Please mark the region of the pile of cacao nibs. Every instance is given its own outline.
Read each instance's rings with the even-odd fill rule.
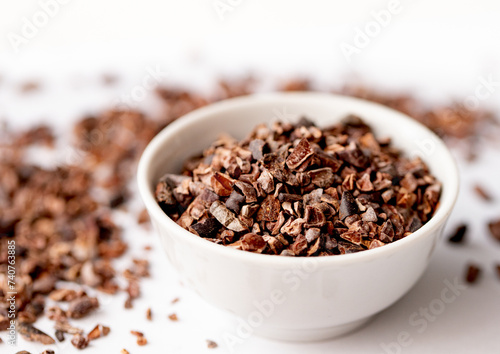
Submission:
[[[348,116],[340,123],[324,129],[317,128],[312,121],[303,118],[296,124],[276,122],[270,127],[259,125],[241,142],[226,136],[216,141],[199,156],[187,161],[182,175],[165,174],[156,186],[156,199],[165,212],[182,227],[210,241],[237,249],[259,253],[289,256],[324,256],[350,253],[376,248],[406,237],[417,230],[432,217],[440,198],[441,184],[430,173],[425,163],[418,158],[411,160],[392,147],[388,138],[376,138],[369,126],[356,116]]]
[[[129,295],[123,307],[129,308],[140,295],[140,279],[148,274],[146,260],[131,260],[131,268],[118,275],[112,264],[114,259],[123,255],[127,247],[120,227],[113,222],[113,209],[126,211],[128,199],[132,196],[128,187],[130,180],[134,178],[137,160],[148,142],[158,131],[180,116],[202,106],[218,100],[255,92],[260,81],[250,77],[242,80],[220,81],[210,95],[203,96],[189,89],[161,88],[157,91],[164,105],[157,120],[131,109],[106,111],[83,119],[75,124],[71,158],[51,169],[26,161],[25,156],[30,149],[40,147],[55,148],[57,139],[49,126],[41,125],[19,132],[0,127],[0,240],[16,240],[16,292],[16,309],[19,333],[26,339],[47,344],[63,340],[70,334],[73,346],[84,348],[94,339],[107,335],[111,329],[99,323],[86,335],[76,324],[79,318],[92,315],[99,305],[98,297],[89,296],[84,290],[73,290],[81,286],[87,286],[109,294],[124,291]],[[468,111],[462,105],[451,104],[440,107],[429,107],[415,96],[384,93],[378,89],[350,85],[336,92],[376,101],[406,113],[434,130],[448,141],[455,138],[461,141],[477,141],[496,123],[491,118],[494,113],[480,110]],[[0,242],[0,332],[8,326],[7,312],[10,306],[4,276],[7,272],[7,242]],[[403,224],[395,215],[394,209],[405,219],[403,237],[407,232],[408,215],[401,210],[395,197],[389,203],[388,212],[375,213],[378,227],[389,221],[394,232],[393,240],[398,238]],[[254,187],[257,200],[240,203],[236,195],[229,204],[234,210],[225,205],[231,194],[217,198],[234,215],[238,204],[243,213],[259,212],[249,205],[264,201],[260,184]],[[294,215],[297,201],[279,201],[279,193],[299,193],[302,187],[288,185],[276,179],[272,195]],[[377,191],[367,191],[356,195],[357,184],[350,192],[355,200],[361,220],[375,220],[362,195],[378,195]],[[195,194],[178,195],[182,190],[182,183],[173,182],[172,193],[183,200],[176,211],[169,210],[179,218]],[[305,78],[280,84],[278,90],[314,90],[314,84]],[[347,240],[337,239],[336,253],[366,246],[366,241],[359,246]],[[333,225],[341,231],[356,227],[356,216],[351,215]],[[33,325],[42,314],[55,321],[53,328],[38,329]],[[321,211],[326,219],[328,211],[335,210],[337,219],[342,196],[337,187],[337,205],[326,202],[329,208]],[[237,241],[238,232],[228,229],[224,234],[224,242],[239,247]],[[267,228],[280,221],[279,212],[277,221],[258,221],[260,233],[266,232],[275,237]],[[319,199],[335,200],[333,189],[323,188],[323,192]],[[491,222],[490,229],[496,239],[500,240],[498,222]],[[303,171],[295,170],[292,174],[304,177],[315,166],[309,165]],[[115,279],[123,275],[128,285],[121,290]],[[411,213],[418,218],[423,224],[426,219],[421,211],[411,209]],[[302,230],[319,229],[324,230],[329,225],[309,227],[303,223]],[[314,243],[316,230],[302,235]],[[144,224],[147,217],[143,211],[138,217],[138,222]],[[316,200],[318,192],[308,191],[306,187],[304,191]],[[382,151],[390,148],[384,142],[377,140]],[[57,306],[46,306],[46,298],[56,302]],[[257,172],[252,172],[228,176],[232,179]],[[348,169],[340,177],[342,184],[349,173]],[[196,160],[186,169],[192,171],[196,166]],[[269,143],[263,146],[263,154],[268,153]],[[308,218],[315,217],[314,208],[309,211]],[[255,232],[252,224],[247,233]],[[385,234],[391,238],[390,227]],[[357,176],[362,173],[354,166]],[[71,288],[66,287],[65,283],[73,283]],[[308,138],[313,146],[318,143]],[[334,241],[330,236],[329,248]],[[36,85],[40,91],[44,85]],[[311,248],[308,242],[306,254]],[[201,217],[191,225],[199,223]],[[300,221],[292,226],[299,227]]]

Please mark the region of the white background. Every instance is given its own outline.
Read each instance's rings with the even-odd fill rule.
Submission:
[[[163,84],[179,84],[204,90],[219,76],[242,76],[251,72],[270,81],[280,81],[291,75],[312,76],[320,86],[339,87],[345,82],[361,81],[392,90],[413,90],[429,102],[441,102],[473,95],[482,78],[500,82],[500,2],[483,0],[458,1],[400,0],[400,12],[392,15],[389,23],[348,61],[340,49],[342,44],[353,44],[356,31],[374,20],[372,10],[378,13],[388,8],[388,1],[227,1],[234,8],[221,19],[213,7],[214,1],[117,1],[73,0],[64,5],[30,38],[17,47],[12,45],[12,37],[21,34],[25,17],[31,23],[41,10],[40,2],[0,0],[0,117],[14,127],[26,127],[34,122],[49,121],[66,138],[71,124],[83,114],[102,110],[138,86],[149,68],[161,68]],[[385,353],[381,345],[396,341],[402,330],[409,333],[412,343],[402,349],[402,353],[500,353],[500,282],[493,271],[493,262],[500,262],[500,245],[489,238],[485,221],[500,217],[499,156],[498,144],[485,143],[484,153],[472,164],[459,160],[462,177],[461,195],[449,224],[449,231],[461,221],[470,224],[468,245],[454,248],[442,240],[424,277],[408,295],[361,330],[343,338],[317,343],[282,343],[252,337],[233,348],[236,352],[343,353]],[[112,326],[111,335],[92,343],[86,352],[111,353],[126,347],[131,353],[155,353],[230,352],[222,337],[227,332],[234,333],[237,320],[213,308],[181,286],[167,265],[155,235],[136,227],[130,217],[119,213],[116,218],[127,230],[125,237],[133,246],[117,267],[126,267],[131,256],[147,256],[142,245],[151,244],[152,278],[143,282],[143,295],[132,310],[122,310],[124,296],[101,297],[101,308],[96,315],[77,323],[88,331],[98,322]],[[421,331],[409,322],[409,316],[439,299],[445,280],[461,279],[468,261],[475,261],[484,268],[480,282],[464,291]],[[493,193],[496,203],[488,204],[478,199],[471,189],[471,183],[479,181]],[[11,353],[25,349],[38,354],[44,347],[19,339],[18,347],[12,348],[0,343],[0,352]],[[500,112],[499,85],[480,103]],[[42,90],[26,95],[20,93],[19,86],[34,79],[42,83]],[[132,328],[143,331],[150,342],[147,346],[138,348],[129,332]],[[99,78],[106,73],[116,74],[120,79],[115,86],[103,87]],[[156,104],[151,101],[142,101],[137,105],[155,114]],[[53,348],[60,353],[74,350],[67,341]],[[208,338],[218,341],[219,349],[208,350],[204,341]],[[144,314],[146,307],[153,308],[154,320],[147,323]],[[172,324],[165,316],[176,311],[181,321]],[[40,320],[38,327],[52,333],[50,321]],[[40,163],[50,164],[51,154],[46,152]],[[169,301],[178,295],[182,300],[173,306]],[[130,209],[141,210],[137,200]],[[65,148],[57,152],[64,158]],[[4,331],[0,336],[6,342]]]

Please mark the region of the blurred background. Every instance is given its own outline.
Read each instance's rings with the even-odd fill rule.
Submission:
[[[497,116],[500,109],[500,2],[492,0],[357,0],[353,1],[301,0],[270,0],[263,2],[240,0],[129,1],[125,0],[32,0],[16,1],[0,0],[0,120],[13,129],[24,129],[40,123],[48,123],[62,139],[68,140],[73,124],[85,115],[96,114],[113,107],[136,108],[162,118],[164,106],[155,93],[157,87],[183,88],[207,97],[217,98],[217,83],[222,79],[232,83],[254,77],[258,91],[272,90],[296,79],[310,81],[310,88],[339,91],[347,85],[362,85],[395,95],[409,93],[429,107],[457,102],[472,110],[487,109]],[[459,202],[448,227],[448,235],[462,222],[469,223],[470,243],[468,248],[450,248],[443,239],[429,269],[413,291],[359,332],[335,341],[295,345],[251,337],[237,348],[237,352],[332,352],[419,353],[423,352],[494,353],[499,352],[500,284],[490,264],[500,260],[499,247],[488,238],[486,222],[500,215],[498,178],[499,148],[497,142],[484,141],[485,149],[475,153],[480,156],[472,163],[454,150],[459,162],[463,183]],[[203,339],[210,337],[219,343],[218,352],[228,352],[222,334],[234,327],[236,320],[211,308],[180,285],[168,269],[160,249],[151,255],[152,278],[145,281],[143,308],[158,302],[164,318],[171,308],[163,303],[165,297],[183,296],[177,311],[184,318],[178,326],[144,323],[143,313],[121,315],[123,301],[107,300],[99,318],[127,331],[127,323],[137,323],[149,330],[151,343],[140,350],[147,352],[168,348],[175,353],[207,350]],[[466,263],[471,260],[484,265],[484,276],[479,286],[470,288],[433,321],[429,321],[429,329],[421,333],[409,324],[409,316],[432,303],[443,287],[443,280],[462,279]],[[486,204],[476,197],[471,186],[478,182],[486,187],[497,202]],[[92,349],[118,352],[124,339],[115,335]],[[396,342],[401,329],[407,329],[413,342],[407,346],[384,345]],[[149,244],[160,247],[153,233],[138,230]],[[43,347],[20,340],[21,349],[29,348],[40,353]],[[128,232],[127,241],[142,247],[146,241],[139,241]],[[69,352],[75,348],[58,344],[57,348]],[[51,161],[40,159],[39,164],[50,165]],[[166,332],[168,345],[161,341]],[[484,137],[474,136],[481,143]]]

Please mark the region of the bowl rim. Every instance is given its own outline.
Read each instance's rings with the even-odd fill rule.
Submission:
[[[438,136],[424,125],[404,114],[381,104],[353,97],[329,93],[317,92],[275,92],[271,93],[259,93],[222,100],[194,110],[180,117],[160,131],[149,143],[143,153],[138,164],[137,179],[140,195],[152,219],[156,220],[164,227],[171,230],[175,237],[181,237],[193,247],[203,248],[205,252],[214,254],[218,256],[236,258],[240,261],[259,262],[270,262],[277,267],[283,266],[287,267],[299,265],[304,262],[313,260],[319,265],[349,264],[353,262],[368,261],[380,257],[388,256],[401,248],[409,247],[420,239],[430,235],[446,221],[452,210],[458,197],[459,185],[459,178],[457,164],[448,148]],[[214,243],[205,239],[186,230],[173,221],[159,206],[154,197],[153,187],[148,182],[151,162],[158,149],[171,137],[178,131],[199,121],[208,119],[215,114],[234,109],[243,109],[249,106],[269,103],[274,101],[278,104],[283,104],[287,101],[308,100],[324,100],[333,99],[346,101],[354,106],[363,105],[403,120],[408,124],[426,132],[436,144],[436,148],[442,151],[444,157],[447,161],[446,165],[452,168],[446,173],[449,175],[446,187],[449,191],[445,195],[441,194],[438,207],[431,219],[415,232],[409,236],[377,248],[348,254],[330,256],[298,257],[290,257],[256,253],[239,250]]]

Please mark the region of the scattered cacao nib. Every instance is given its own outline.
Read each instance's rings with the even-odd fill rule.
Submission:
[[[73,326],[68,323],[70,322],[64,321],[56,321],[54,328],[57,330],[55,331],[59,331],[70,334],[83,334],[83,330],[79,328]]]
[[[421,228],[432,216],[439,200],[441,189],[440,183],[433,177],[424,162],[418,158],[408,159],[390,145],[390,140],[377,140],[370,128],[358,117],[350,116],[342,122],[325,129],[318,128],[312,121],[305,119],[296,124],[276,122],[269,127],[260,123],[246,138],[239,142],[228,136],[221,137],[201,154],[185,163],[185,169],[179,175],[167,174],[158,181],[156,198],[161,207],[165,202],[165,190],[176,187],[185,181],[197,184],[195,189],[189,189],[183,200],[191,200],[186,204],[178,200],[163,210],[182,227],[212,242],[245,251],[275,255],[304,257],[352,253],[379,247],[407,236]],[[210,193],[214,198],[199,197]],[[203,190],[202,194],[194,190]]]
[[[74,300],[70,302],[67,314],[70,318],[78,319],[84,317],[92,311],[99,307],[99,303],[97,298],[92,297],[84,296]]]
[[[339,218],[340,220],[344,220],[347,216],[350,216],[358,213],[359,209],[357,204],[354,198],[350,192],[348,191],[344,191],[342,195],[342,197],[339,210]]]
[[[37,328],[29,324],[22,323],[18,323],[17,326],[18,331],[26,340],[31,341],[39,342],[46,345],[55,343],[55,340],[51,337]]]
[[[463,243],[467,230],[467,225],[465,224],[461,224],[463,225],[459,225],[454,233],[449,237],[448,241],[452,243]]]
[[[494,199],[493,198],[490,193],[486,190],[481,185],[477,184],[475,185],[474,186],[474,190],[479,197],[485,201],[490,202]]]
[[[60,330],[56,330],[55,332],[55,336],[56,338],[59,342],[63,342],[65,339],[64,332]]]
[[[142,337],[145,335],[142,332],[134,330],[129,331],[131,332],[131,334],[137,337]]]
[[[152,313],[151,308],[148,308],[146,311],[146,319],[150,321],[152,320]]]
[[[495,267],[496,273],[499,278],[500,278],[500,264],[496,264]]]
[[[87,338],[80,334],[76,334],[72,337],[71,341],[72,345],[78,349],[84,349],[88,346],[89,342]]]
[[[132,334],[137,337],[137,343],[139,346],[143,346],[147,344],[147,340],[142,332],[132,330],[131,333]]]
[[[473,264],[469,264],[467,267],[467,269],[465,277],[466,282],[471,284],[477,282],[477,281],[481,274],[481,270],[478,265]]]
[[[176,313],[171,313],[173,314],[168,315],[168,317],[170,320],[175,322],[178,321],[178,317],[177,317]]]
[[[493,221],[488,224],[491,236],[496,240],[500,242],[500,218],[499,220]]]
[[[101,337],[108,335],[110,331],[110,329],[109,327],[98,324],[87,334],[87,338],[89,341],[94,340]]]
[[[214,349],[218,347],[218,344],[214,341],[206,339],[208,340],[206,340],[207,344],[207,348],[212,349]]]
[[[23,93],[29,93],[40,90],[41,89],[41,85],[39,82],[35,81],[30,81],[23,83],[20,87],[20,91]]]
[[[47,349],[45,350],[40,354],[55,354],[55,352],[53,350]]]
[[[142,336],[137,338],[137,343],[139,346],[143,346],[147,344],[147,339],[144,337]]]
[[[124,354],[129,354],[129,352],[125,349],[121,349],[121,352],[119,353]]]

